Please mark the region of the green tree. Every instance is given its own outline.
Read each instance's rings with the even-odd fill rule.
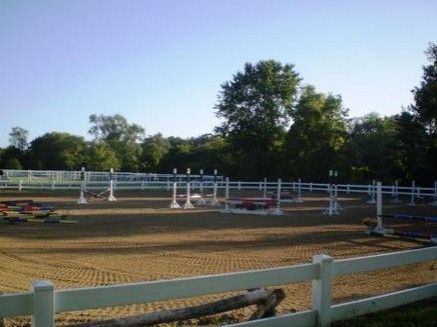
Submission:
[[[284,65],[273,60],[259,62],[254,65],[246,62],[243,72],[237,72],[231,81],[227,81],[221,85],[222,89],[218,97],[218,103],[215,107],[217,116],[225,121],[216,130],[228,140],[230,155],[232,156],[234,177],[248,179],[259,178],[277,173],[277,165],[279,158],[280,149],[284,140],[285,132],[293,107],[297,90],[297,86],[300,80],[298,75],[294,70],[294,66],[288,64]]]
[[[159,132],[158,134],[145,138],[142,143],[142,151],[143,155],[142,157],[144,168],[147,172],[157,171],[162,160],[169,152],[170,148],[170,144],[169,140],[163,137]]]
[[[415,115],[408,111],[403,111],[402,113],[396,116],[397,130],[396,137],[399,143],[400,158],[400,162],[402,170],[402,176],[408,181],[414,179],[422,183],[429,183],[430,176],[429,167],[427,163],[427,155],[426,140],[427,136],[422,124]]]
[[[417,136],[425,136],[421,139],[424,143],[420,146],[426,154],[425,159],[426,167],[422,167],[421,174],[416,178],[427,179],[434,177],[437,178],[437,44],[430,43],[428,48],[425,52],[431,64],[423,66],[423,71],[422,80],[419,87],[414,88],[412,92],[414,96],[414,103],[408,108],[415,123],[421,124],[423,131]],[[411,134],[412,131],[404,130],[404,134]]]
[[[313,86],[304,86],[296,106],[292,113],[293,122],[288,132],[284,155],[284,160],[287,164],[283,175],[287,177],[302,177],[314,180],[321,180],[326,178],[327,172],[331,169],[336,169],[340,171],[344,171],[343,157],[347,136],[346,122],[347,110],[343,108],[341,96],[327,95],[317,92]]]
[[[77,169],[83,165],[85,148],[86,144],[83,137],[72,135],[67,133],[51,132],[35,139],[31,142],[30,149],[31,160],[35,169],[64,169],[68,170]]]
[[[100,142],[104,142],[109,144],[116,143],[120,143],[124,144],[129,143],[133,143],[141,141],[145,130],[140,126],[136,124],[129,124],[126,118],[118,114],[111,116],[93,114],[89,116],[89,121],[92,125],[89,130],[89,133],[93,136],[95,141]]]
[[[13,146],[9,146],[3,150],[0,157],[0,167],[12,169],[22,169],[24,165],[25,167],[23,168],[30,168],[26,166],[28,166],[27,157],[27,153],[18,149],[17,147]]]
[[[104,143],[112,148],[121,164],[121,169],[129,171],[138,171],[141,167],[141,146],[139,142],[141,141],[144,135],[144,129],[140,126],[136,124],[131,124],[122,116],[118,114],[111,116],[93,114],[89,118],[89,120],[92,125],[89,130],[89,132],[94,138],[94,143]]]
[[[352,120],[350,126],[349,139],[347,147],[347,158],[350,169],[351,167],[350,178],[352,180],[362,182],[367,182],[372,179],[375,179],[392,182],[393,179],[402,177],[401,157],[399,151],[399,143],[397,135],[397,122],[395,117],[381,117],[376,113],[371,113],[359,118]]]
[[[14,169],[19,170],[23,169],[23,168],[18,158],[10,158],[6,160],[5,167],[7,169]]]
[[[12,146],[22,151],[26,150],[28,146],[28,136],[29,132],[25,129],[20,127],[13,127],[10,133],[9,134],[9,140],[10,146]]]
[[[87,153],[86,166],[88,170],[104,171],[108,171],[112,168],[115,170],[119,170],[121,166],[116,154],[107,144],[103,143],[92,143],[89,147]]]

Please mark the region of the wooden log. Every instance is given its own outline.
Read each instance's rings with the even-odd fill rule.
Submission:
[[[278,290],[272,291],[262,288],[222,300],[190,307],[171,310],[165,310],[139,315],[113,319],[97,322],[87,323],[75,325],[75,327],[136,327],[147,326],[178,321],[182,321],[211,315],[245,307],[252,305],[262,305],[270,298],[269,305],[265,307],[259,311],[261,315],[262,310],[266,312],[276,305],[273,304],[282,301],[281,294],[284,294],[282,290]],[[273,298],[270,296],[274,294]]]
[[[258,305],[257,309],[254,314],[253,313],[249,319],[249,320],[253,320],[274,316],[275,314],[275,309],[282,301],[285,297],[285,292],[281,289],[276,289],[272,291],[272,292],[268,297],[265,302],[259,305]]]

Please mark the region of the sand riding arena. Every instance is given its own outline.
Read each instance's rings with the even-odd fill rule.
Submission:
[[[344,209],[340,216],[327,216],[322,213],[327,204],[326,194],[304,195],[303,203],[284,204],[284,216],[271,216],[228,214],[220,213],[218,208],[198,208],[191,210],[169,210],[170,194],[166,192],[118,192],[116,203],[93,199],[85,206],[77,206],[77,193],[43,192],[0,192],[0,200],[27,198],[54,205],[63,213],[78,221],[77,224],[4,223],[0,225],[0,294],[29,290],[32,281],[47,279],[54,282],[57,289],[145,281],[274,267],[310,262],[315,254],[328,254],[336,258],[346,258],[422,247],[418,242],[365,235],[362,219],[375,216],[375,207],[359,196],[338,198]],[[336,278],[334,285],[334,300],[355,299],[437,281],[437,262],[420,264]],[[56,321],[59,326],[67,326],[90,321],[186,306],[222,298],[222,293],[216,295],[165,302],[73,312],[57,315]],[[310,282],[281,286],[286,292],[286,297],[278,311],[282,313],[309,308],[311,287]],[[387,212],[400,210],[416,214],[431,214],[437,209],[421,204],[411,207],[400,204],[386,204]],[[27,326],[30,320],[27,316],[5,320],[6,326]],[[231,313],[237,317],[247,316],[247,308]]]

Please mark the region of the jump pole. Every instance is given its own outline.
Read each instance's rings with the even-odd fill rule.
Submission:
[[[296,203],[302,203],[303,201],[301,195],[301,178],[298,179],[298,183],[297,198],[293,201]]]
[[[117,201],[117,200],[114,195],[114,169],[112,168],[111,167],[109,175],[110,179],[109,196],[108,195],[107,201]]]
[[[84,196],[85,191],[86,187],[85,174],[85,167],[82,167],[81,170],[80,175],[81,183],[80,196],[77,202],[78,205],[85,204],[87,204],[87,202]]]
[[[371,194],[370,193],[371,197],[367,202],[369,204],[375,204],[376,202],[375,196],[376,190],[376,181],[374,180],[372,181]]]
[[[329,198],[330,196],[329,206],[324,210],[323,215],[330,215],[328,216],[334,215],[338,215],[340,214],[338,210],[339,208],[339,204],[337,203],[336,194],[333,181],[337,176],[337,171],[330,170],[329,173]]]
[[[263,198],[266,198],[267,188],[267,179],[265,176],[264,180],[263,191]]]
[[[277,196],[276,202],[277,201],[276,205],[276,209],[275,214],[279,214],[278,215],[282,213],[280,209],[281,193],[282,180],[280,179],[278,179]]]
[[[399,199],[398,195],[398,191],[399,183],[397,179],[396,178],[395,183],[393,187],[393,193],[392,191],[393,200],[390,202],[395,203],[400,203],[401,201]]]
[[[190,176],[191,172],[190,168],[187,168],[187,172],[186,197],[186,201],[182,207],[184,209],[193,209],[194,207],[192,203],[191,204],[190,185]]]
[[[407,205],[414,206],[415,206],[415,182],[416,181],[412,180],[411,189],[411,199],[409,204]]]
[[[229,198],[229,179],[230,178],[226,177],[225,182],[225,207],[224,211],[227,212],[228,212],[229,208],[228,200]]]
[[[430,201],[430,205],[437,206],[437,181],[434,181],[434,192],[433,199],[434,199],[431,203]]]
[[[210,204],[212,206],[219,206],[220,204],[217,198],[217,187],[218,189],[217,180],[217,169],[214,169],[214,177],[213,192],[213,196],[212,200]]]
[[[170,203],[169,208],[174,209],[179,209],[180,207],[176,200],[177,194],[177,184],[176,180],[177,170],[175,167],[173,170],[173,185],[172,200],[171,205]]]
[[[207,204],[203,196],[203,192],[204,186],[203,188],[204,174],[204,170],[202,169],[200,169],[200,187],[199,185],[200,193],[200,198],[199,198],[195,200],[195,204],[198,206],[206,206]]]
[[[203,177],[204,171],[203,169],[200,169],[200,192],[202,195],[203,191],[203,181],[204,175]]]
[[[381,182],[378,181],[376,185],[377,191],[377,197],[376,201],[377,211],[377,226],[376,226],[374,231],[377,233],[384,234],[385,232],[384,230],[382,216],[383,218],[382,209],[382,187]]]

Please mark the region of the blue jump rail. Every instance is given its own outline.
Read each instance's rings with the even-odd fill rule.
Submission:
[[[437,216],[418,216],[403,214],[382,214],[383,217],[400,219],[411,220],[417,220],[421,221],[437,223]]]

